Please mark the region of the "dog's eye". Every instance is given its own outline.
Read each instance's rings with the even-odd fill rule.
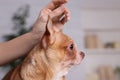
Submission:
[[[74,46],[73,48],[73,44],[70,44],[69,49],[72,50],[73,50]]]

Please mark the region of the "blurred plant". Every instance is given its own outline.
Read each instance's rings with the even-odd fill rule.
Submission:
[[[120,80],[120,67],[116,67],[115,71],[115,75],[116,73],[117,75],[118,80]]]
[[[26,28],[26,24],[27,24],[26,20],[29,16],[29,10],[30,6],[29,5],[25,5],[25,6],[20,7],[15,13],[12,18],[13,26],[14,24],[13,30],[14,32],[10,34],[3,36],[4,40],[7,41],[8,41],[17,37],[28,32],[30,29]],[[13,67],[14,67],[21,62],[21,59],[22,61],[24,57],[21,57],[21,58],[17,60],[10,63],[10,66]]]
[[[120,67],[116,67],[115,72],[115,73],[120,74]]]

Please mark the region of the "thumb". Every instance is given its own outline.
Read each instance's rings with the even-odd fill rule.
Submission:
[[[48,19],[49,10],[45,9],[41,10],[40,14],[37,19],[35,23],[33,28],[33,32],[37,33],[41,32],[45,32],[46,26]]]
[[[50,15],[53,21],[59,21],[61,17],[62,17],[66,10],[66,7],[63,5],[61,5],[61,6],[57,8],[53,11],[52,11]]]

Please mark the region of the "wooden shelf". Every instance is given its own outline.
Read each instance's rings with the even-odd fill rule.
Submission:
[[[120,55],[120,49],[87,49],[85,50],[87,55],[90,55],[88,54],[93,55]]]

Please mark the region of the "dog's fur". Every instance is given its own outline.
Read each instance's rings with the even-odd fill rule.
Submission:
[[[77,48],[75,44],[71,38],[66,35],[62,33],[62,30],[57,30],[53,27],[51,19],[49,18],[47,26],[46,32],[39,44],[36,45],[31,51],[22,63],[8,73],[3,80],[65,80],[65,76],[67,73],[70,67],[75,64],[79,64],[83,58],[84,56],[83,52],[78,52]]]

